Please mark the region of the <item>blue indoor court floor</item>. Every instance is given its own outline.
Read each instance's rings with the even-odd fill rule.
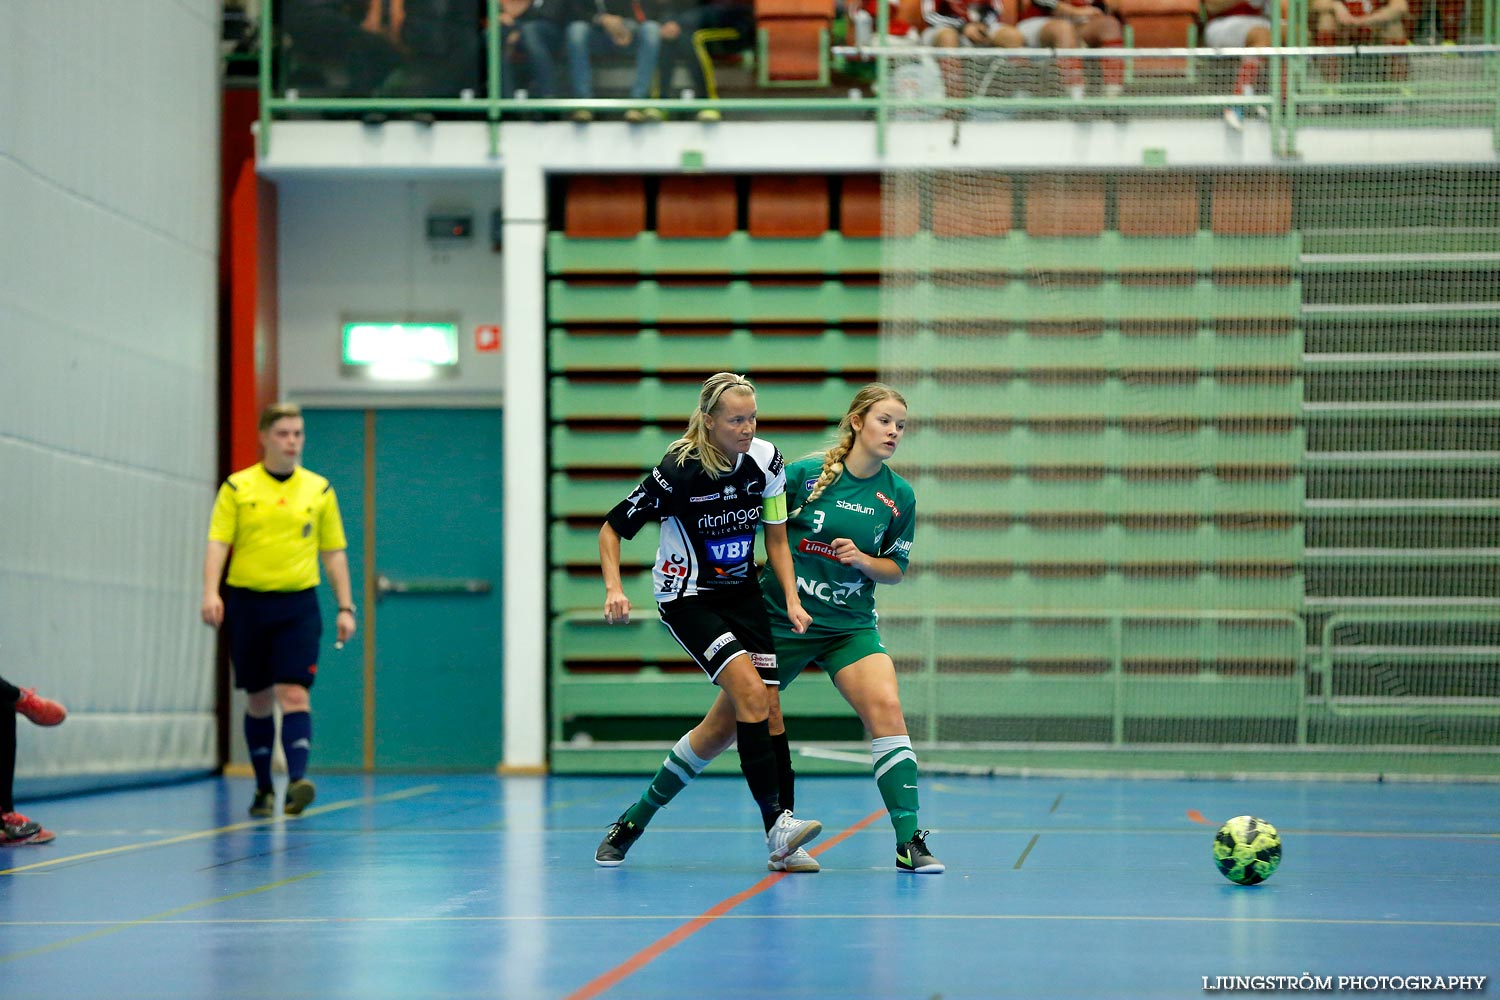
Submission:
[[[248,820],[249,782],[221,779],[20,804],[59,835],[54,844],[0,851],[0,998],[131,998],[741,998],[1134,998],[1268,995],[1266,990],[1204,990],[1222,977],[1331,976],[1338,996],[1337,976],[1487,977],[1482,995],[1500,996],[1500,787],[1488,784],[1310,783],[925,777],[922,816],[946,875],[896,875],[891,829],[869,777],[812,777],[799,782],[798,814],[823,821],[824,834],[811,846],[825,868],[817,875],[769,875],[753,805],[738,775],[701,778],[654,822],[620,869],[597,868],[591,855],[605,828],[641,789],[638,777],[320,776],[318,802],[296,820]],[[1286,848],[1280,871],[1261,887],[1234,887],[1215,872],[1210,843],[1219,821],[1248,812],[1278,825]],[[1360,989],[1358,996],[1469,995],[1475,992]]]

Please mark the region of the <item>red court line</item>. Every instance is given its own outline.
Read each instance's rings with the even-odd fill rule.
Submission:
[[[602,974],[567,996],[564,1000],[588,1000],[599,995],[645,966],[659,956],[743,903],[764,891],[786,876],[785,871],[769,875],[745,890],[718,903],[699,916],[682,925],[612,969]],[[871,814],[808,853],[815,855],[825,852],[886,814],[886,810],[882,809]]]
[[[886,814],[886,810],[882,809],[874,812],[845,830],[831,839],[821,842],[819,846],[809,851],[810,855],[816,856],[825,852]]]
[[[1214,825],[1203,816],[1201,812],[1195,809],[1187,809],[1187,816],[1190,821],[1208,826]]]

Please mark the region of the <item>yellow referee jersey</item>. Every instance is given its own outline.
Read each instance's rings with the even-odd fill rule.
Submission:
[[[233,546],[226,582],[231,586],[261,591],[292,592],[316,587],[320,580],[318,552],[342,550],[348,547],[334,490],[326,479],[299,466],[285,482],[280,482],[259,463],[229,476],[217,493],[208,538]]]

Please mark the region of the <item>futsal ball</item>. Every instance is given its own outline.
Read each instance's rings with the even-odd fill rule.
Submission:
[[[1220,873],[1231,882],[1244,885],[1257,884],[1269,878],[1276,871],[1281,859],[1281,840],[1275,827],[1263,820],[1250,816],[1238,816],[1225,823],[1216,834],[1214,844],[1214,857]]]

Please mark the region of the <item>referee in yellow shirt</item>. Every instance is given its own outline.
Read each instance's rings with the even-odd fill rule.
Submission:
[[[264,818],[276,812],[270,764],[276,735],[273,708],[278,703],[282,714],[281,737],[289,778],[284,812],[297,816],[314,800],[315,786],[305,777],[312,735],[309,690],[315,679],[322,624],[316,594],[320,555],[338,603],[336,638],[341,644],[355,634],[356,620],[346,553],[347,544],[335,493],[328,481],[300,466],[306,430],[299,406],[279,402],[264,409],[258,424],[264,458],[260,463],[232,474],[220,487],[213,510],[204,564],[203,621],[216,628],[225,623],[236,686],[248,692],[244,731],[257,784],[250,815]],[[228,562],[223,595],[219,588]]]

